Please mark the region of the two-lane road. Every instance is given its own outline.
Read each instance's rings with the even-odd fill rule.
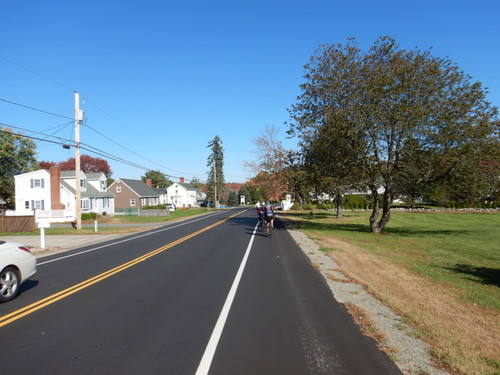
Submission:
[[[367,338],[362,336],[341,305],[335,301],[323,278],[312,266],[277,219],[273,238],[267,238],[256,226],[257,219],[254,210],[238,210],[220,212],[164,227],[118,240],[41,259],[37,273],[17,299],[0,306],[0,365],[3,373],[38,374],[288,374],[399,374],[397,367]]]

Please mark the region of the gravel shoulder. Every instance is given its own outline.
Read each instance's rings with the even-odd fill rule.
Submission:
[[[415,337],[412,333],[412,328],[405,324],[403,319],[371,295],[360,285],[353,282],[340,272],[340,267],[332,258],[320,250],[319,245],[301,232],[287,226],[288,231],[310,260],[312,265],[321,272],[329,286],[336,300],[346,305],[353,304],[359,307],[368,313],[377,330],[384,335],[384,342],[381,346],[394,361],[404,374],[413,375],[450,375],[448,373],[436,368],[433,364],[429,345]]]

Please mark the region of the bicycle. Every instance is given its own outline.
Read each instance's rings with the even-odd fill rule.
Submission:
[[[265,231],[268,237],[272,237],[272,231],[273,227],[271,224],[273,217],[271,216],[267,216],[265,219]]]

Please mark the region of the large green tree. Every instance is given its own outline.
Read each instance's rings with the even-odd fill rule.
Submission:
[[[471,82],[471,77],[465,74],[449,59],[433,57],[429,51],[400,49],[395,40],[389,37],[380,37],[367,52],[363,53],[352,39],[344,45],[322,45],[306,66],[306,81],[301,87],[302,93],[290,111],[291,117],[290,132],[301,137],[303,148],[315,142],[322,142],[321,137],[335,137],[346,134],[346,125],[348,130],[346,141],[355,140],[354,148],[345,147],[346,142],[334,142],[331,147],[337,161],[347,160],[350,153],[354,172],[359,174],[359,182],[364,181],[372,193],[374,206],[370,220],[371,231],[378,233],[383,231],[390,218],[390,206],[395,195],[412,193],[408,187],[422,187],[429,183],[441,180],[467,166],[474,169],[480,167],[473,164],[478,158],[470,157],[481,140],[493,138],[498,121],[496,108],[485,100],[486,91],[479,82]],[[384,189],[381,201],[378,192],[381,185]],[[328,136],[323,130],[324,126],[331,128]]]
[[[7,208],[14,208],[15,204],[14,199],[14,176],[18,174],[25,173],[36,169],[38,164],[35,157],[36,153],[36,145],[32,140],[22,136],[23,135],[13,133],[11,129],[7,129],[0,126],[0,198],[4,200]]]
[[[209,200],[213,199],[215,205],[217,208],[220,197],[224,195],[226,189],[223,169],[224,163],[224,150],[222,146],[222,141],[217,134],[208,144],[207,148],[210,148],[211,152],[207,159],[208,174],[207,183],[207,199]]]
[[[172,181],[168,179],[167,175],[166,175],[162,172],[158,170],[148,170],[145,174],[144,176],[141,176],[141,180],[145,183],[147,179],[151,179],[151,182],[153,187],[164,188],[169,187],[172,183]]]

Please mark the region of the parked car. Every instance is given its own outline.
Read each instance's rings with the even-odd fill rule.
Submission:
[[[167,203],[166,205],[166,209],[170,211],[175,211],[176,207],[175,205],[171,203]]]
[[[16,297],[19,292],[20,285],[36,272],[36,258],[27,247],[20,243],[0,241],[0,303],[8,301]]]

